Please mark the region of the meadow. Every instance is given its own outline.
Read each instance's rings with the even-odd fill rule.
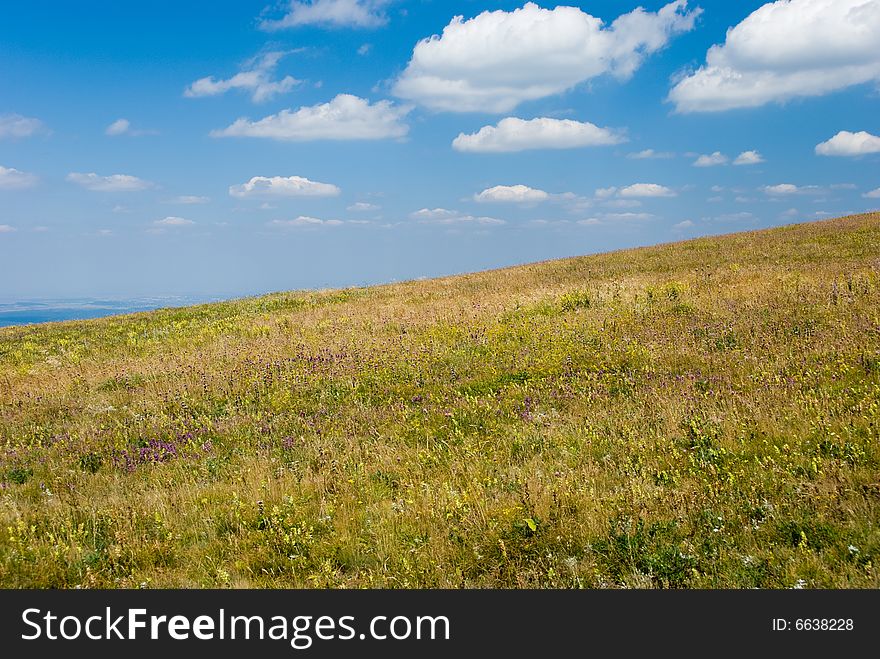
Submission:
[[[880,582],[880,213],[431,280],[364,288],[289,293],[102,319],[0,329],[0,588],[172,587],[517,588],[877,588]]]

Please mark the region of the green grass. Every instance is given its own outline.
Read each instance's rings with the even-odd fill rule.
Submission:
[[[495,587],[850,588],[880,585],[880,213],[829,221],[543,263],[458,277],[349,290],[291,293],[106,319],[0,329],[0,587]]]

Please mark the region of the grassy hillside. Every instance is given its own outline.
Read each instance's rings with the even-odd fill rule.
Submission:
[[[879,587],[880,570],[880,213],[823,222],[532,265],[465,276],[361,289],[286,294],[115,318],[0,330],[0,586],[7,587],[327,587]]]

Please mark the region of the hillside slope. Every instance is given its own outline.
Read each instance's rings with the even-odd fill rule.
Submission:
[[[97,320],[0,330],[0,586],[389,587],[878,587],[880,576],[880,214],[873,214],[448,278],[360,289],[287,294]]]

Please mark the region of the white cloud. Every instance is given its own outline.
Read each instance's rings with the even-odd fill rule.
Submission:
[[[45,125],[39,120],[35,118],[25,117],[14,113],[11,114],[0,115],[0,139],[5,138],[23,138],[32,136],[36,134],[47,132]]]
[[[168,226],[173,227],[186,226],[196,224],[193,221],[183,218],[175,216],[168,216],[163,219],[154,221],[154,224],[161,226]]]
[[[423,224],[438,224],[442,225],[463,224],[474,224],[486,226],[507,224],[504,220],[490,217],[481,216],[480,217],[462,214],[457,211],[439,208],[431,209],[424,208],[410,214],[411,218],[417,220]]]
[[[880,0],[782,0],[765,4],[727,32],[725,44],[712,46],[708,51],[705,65],[676,84],[668,96],[679,112],[701,112],[760,106],[772,102],[781,102],[798,97],[823,95],[857,84],[880,80],[880,50],[877,46],[877,35],[880,31]]]
[[[17,230],[13,227],[9,225],[5,224],[0,224],[0,233],[10,233],[15,231]]]
[[[124,192],[144,190],[153,186],[151,182],[129,175],[117,174],[106,176],[100,176],[95,173],[80,173],[74,172],[67,175],[66,179],[71,182],[75,183],[89,190],[105,192]]]
[[[367,100],[348,94],[340,94],[328,103],[303,107],[295,111],[287,109],[257,121],[241,118],[225,129],[213,131],[211,135],[215,137],[257,137],[288,141],[331,140],[369,140],[404,137],[410,128],[400,121],[412,110],[408,107],[395,106],[392,102],[385,100],[370,104]]]
[[[673,225],[672,229],[676,230],[681,230],[691,228],[695,225],[693,221],[689,220],[685,220]]]
[[[625,187],[619,191],[619,195],[623,197],[673,197],[677,194],[668,187],[653,183],[638,183]]]
[[[344,221],[332,219],[327,220],[306,216],[301,216],[290,220],[274,220],[268,224],[272,226],[283,228],[311,227],[330,226],[338,226],[344,224]]]
[[[832,184],[828,187],[833,190],[843,189],[844,190],[853,190],[859,187],[852,183],[840,183],[838,184]]]
[[[117,136],[125,134],[130,130],[130,123],[127,119],[121,118],[108,125],[104,133],[109,136]]]
[[[752,150],[748,150],[739,154],[733,162],[733,165],[738,166],[744,166],[764,163],[764,158],[758,151]]]
[[[440,34],[422,40],[415,46],[410,62],[393,87],[397,96],[416,101],[432,109],[458,112],[479,111],[498,113],[510,111],[522,102],[558,94],[599,75],[609,73],[626,80],[638,69],[645,57],[665,46],[672,36],[692,29],[701,9],[687,10],[687,0],[675,0],[653,14],[640,8],[619,17],[608,27],[601,20],[574,7],[542,8],[531,2],[513,11],[485,11],[468,20],[456,15]]]
[[[38,177],[34,174],[23,172],[14,168],[8,168],[0,165],[0,190],[22,189],[32,187],[38,182]]]
[[[547,192],[538,189],[534,189],[524,185],[516,185],[510,186],[498,185],[484,190],[474,196],[475,201],[480,202],[532,203],[545,201],[551,197]]]
[[[875,190],[867,192],[862,195],[864,198],[875,199],[880,199],[880,188],[873,189]]]
[[[720,152],[716,151],[708,155],[700,155],[692,165],[696,167],[708,167],[722,165],[728,163],[728,158]]]
[[[207,196],[188,195],[182,195],[171,199],[168,203],[187,205],[207,204],[210,200]]]
[[[120,118],[109,125],[105,130],[105,134],[112,137],[126,135],[133,136],[133,137],[146,135],[157,134],[157,131],[149,130],[136,129],[132,127],[130,121],[124,118]]]
[[[762,188],[765,193],[772,196],[801,194],[809,194],[818,192],[819,190],[818,186],[799,186],[787,183],[786,183],[769,186],[765,186]]]
[[[855,133],[847,131],[840,131],[830,139],[817,145],[815,149],[815,154],[826,156],[856,156],[876,153],[880,153],[880,138],[865,131]]]
[[[601,224],[600,219],[593,217],[591,218],[582,219],[577,221],[576,220],[576,224],[584,226],[592,226],[596,225]]]
[[[264,20],[259,24],[262,29],[272,31],[309,25],[315,25],[327,27],[343,27],[366,28],[381,27],[389,22],[383,10],[390,0],[294,0],[289,3],[288,13],[278,20]]]
[[[592,123],[542,117],[528,120],[512,117],[503,119],[495,126],[484,126],[478,132],[471,134],[460,133],[451,144],[455,150],[469,152],[513,152],[534,149],[564,149],[617,144],[625,140],[623,136],[614,130],[599,127]]]
[[[628,154],[626,158],[635,159],[666,159],[673,158],[676,154],[669,152],[658,152],[653,149],[647,149],[637,152]]]
[[[618,191],[618,187],[610,186],[612,187],[600,188],[596,189],[595,193],[595,197],[599,199],[606,199],[612,197]]]
[[[423,208],[410,214],[411,219],[424,220],[435,220],[453,217],[460,215],[458,211],[439,208],[431,209]]]
[[[357,54],[362,56],[366,56],[371,52],[372,48],[372,44],[368,43],[363,43],[357,50]]]
[[[798,186],[791,184],[779,184],[771,186],[765,186],[764,189],[765,193],[773,195],[784,194],[797,194],[799,190]]]
[[[795,208],[790,208],[780,213],[780,216],[785,217],[793,217],[798,215],[798,210]]]
[[[195,81],[184,91],[184,96],[190,98],[220,95],[232,89],[242,90],[250,93],[252,101],[256,103],[267,101],[277,95],[291,91],[300,81],[288,75],[279,80],[272,80],[272,75],[279,62],[290,51],[273,51],[246,63],[246,68],[229,79],[217,80],[213,77],[205,77]]]
[[[336,185],[312,181],[306,178],[298,176],[282,177],[278,176],[270,177],[256,176],[243,184],[230,186],[229,194],[234,197],[242,198],[254,196],[320,197],[338,196],[341,191]]]
[[[346,210],[354,212],[367,212],[379,210],[380,206],[373,204],[365,202],[356,202],[356,203],[349,205]]]
[[[497,226],[506,224],[506,221],[501,219],[483,216],[473,217],[475,216],[465,215],[467,216],[462,216],[441,222],[444,223],[474,223],[480,225],[492,225]]]

